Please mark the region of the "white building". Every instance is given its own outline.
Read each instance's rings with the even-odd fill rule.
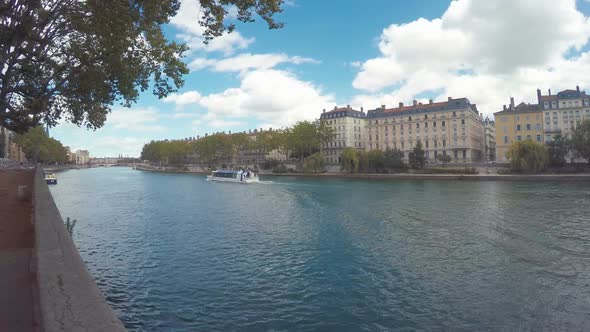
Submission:
[[[332,110],[328,112],[324,109],[319,119],[335,131],[335,137],[332,142],[321,145],[321,151],[327,163],[332,164],[340,163],[340,156],[345,148],[350,147],[361,150],[365,149],[364,141],[365,137],[366,115],[361,107],[361,111],[355,110],[348,105],[344,108],[340,108],[336,107]]]

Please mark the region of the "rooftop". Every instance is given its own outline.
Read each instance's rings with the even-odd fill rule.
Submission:
[[[385,117],[399,115],[408,115],[429,112],[433,112],[455,110],[464,109],[468,108],[477,113],[477,108],[475,104],[471,104],[467,98],[462,98],[454,99],[450,97],[447,101],[441,102],[435,102],[431,99],[428,104],[419,103],[415,99],[412,105],[405,106],[401,102],[397,108],[387,108],[383,104],[381,108],[368,111],[367,116],[369,118]]]

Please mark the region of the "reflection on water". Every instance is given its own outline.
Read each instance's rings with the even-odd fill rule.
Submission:
[[[208,182],[198,175],[147,173],[118,167],[60,172],[59,185],[50,188],[63,217],[78,218],[74,237],[82,255],[105,295],[129,329],[182,331],[207,330],[338,330],[424,329],[431,330],[584,330],[590,323],[590,196],[586,183],[540,183],[412,181],[369,181],[332,179],[262,178],[263,184],[249,186]]]

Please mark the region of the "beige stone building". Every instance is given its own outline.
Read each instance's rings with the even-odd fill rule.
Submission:
[[[574,129],[584,120],[590,120],[590,99],[584,90],[582,92],[578,86],[575,90],[565,90],[553,95],[549,89],[547,95],[542,95],[541,90],[537,90],[537,96],[540,108],[541,108],[544,125],[544,142],[551,142],[555,136],[560,135],[570,137]]]
[[[475,104],[471,104],[467,98],[452,99],[450,96],[446,102],[435,102],[431,100],[426,105],[414,100],[412,105],[406,106],[401,102],[397,108],[388,108],[384,105],[380,108],[368,111],[366,121],[365,138],[366,136],[365,146],[367,150],[380,149],[399,149],[404,153],[404,157],[407,161],[409,153],[415,146],[418,141],[422,142],[427,160],[434,161],[439,154],[451,156],[453,162],[475,162],[482,161],[484,153],[484,129],[483,122]]]
[[[355,110],[348,106],[341,108],[336,107],[330,111],[324,110],[319,119],[334,130],[336,136],[332,142],[321,145],[321,151],[324,156],[327,163],[332,164],[338,164],[340,161],[340,156],[345,148],[350,147],[361,150],[364,150],[366,119],[366,115],[361,107],[361,111]]]

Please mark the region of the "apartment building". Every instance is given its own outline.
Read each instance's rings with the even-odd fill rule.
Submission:
[[[570,137],[574,129],[584,120],[590,120],[590,99],[588,95],[577,86],[575,90],[565,90],[553,95],[549,89],[547,95],[542,95],[541,90],[537,89],[537,96],[539,105],[542,110],[542,114],[544,126],[544,142],[551,142],[555,136],[560,135]]]
[[[495,122],[487,117],[483,122],[484,130],[484,161],[496,161],[496,133]]]
[[[388,108],[384,105],[367,113],[365,134],[366,138],[365,146],[367,150],[380,149],[380,150],[397,149],[402,150],[405,160],[418,141],[422,142],[427,160],[433,161],[441,154],[450,156],[454,162],[475,162],[483,160],[484,150],[484,129],[483,122],[475,104],[471,104],[467,98],[452,99],[450,96],[446,102],[435,102],[431,99],[426,105],[414,100],[412,105],[406,106],[401,102],[397,108]]]
[[[496,121],[496,157],[498,162],[509,162],[506,154],[513,143],[517,141],[531,140],[543,144],[543,138],[544,133],[541,107],[537,104],[529,104],[521,103],[515,106],[514,101],[511,97],[509,106],[504,105],[502,111],[494,113]]]
[[[340,162],[340,156],[345,148],[350,147],[361,150],[365,150],[364,140],[366,120],[366,115],[361,107],[360,111],[352,109],[349,104],[343,108],[336,107],[328,112],[324,109],[319,119],[333,129],[335,133],[335,137],[333,141],[321,146],[321,151],[324,156],[327,163],[336,164]]]

